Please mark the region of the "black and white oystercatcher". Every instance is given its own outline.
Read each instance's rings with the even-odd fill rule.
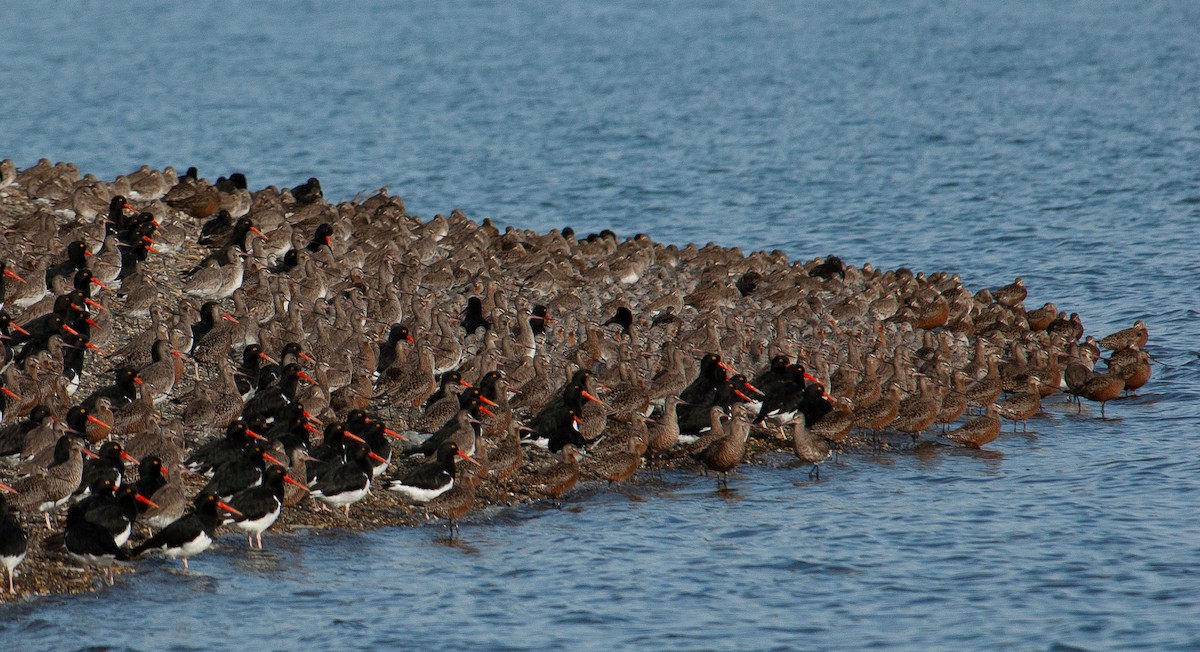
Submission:
[[[22,528],[15,516],[9,511],[6,499],[3,492],[17,492],[13,488],[0,482],[0,564],[4,567],[7,577],[9,594],[15,593],[14,582],[14,569],[25,559],[28,543],[28,536]]]
[[[278,519],[283,505],[284,482],[308,491],[306,487],[287,475],[286,470],[280,465],[271,465],[265,472],[261,485],[242,490],[230,498],[228,504],[243,514],[239,517],[227,518],[226,523],[233,522],[240,529],[248,533],[248,543],[252,549],[257,542],[257,549],[262,549],[261,537],[263,532],[271,526]]]
[[[426,503],[449,490],[454,486],[455,468],[455,458],[460,457],[478,465],[476,461],[460,449],[454,441],[444,441],[437,450],[435,458],[390,479],[388,489],[398,493],[417,503]]]
[[[170,524],[146,541],[135,547],[132,552],[135,556],[149,550],[161,550],[167,557],[181,559],[184,571],[188,570],[188,559],[206,550],[212,543],[215,533],[222,520],[217,510],[223,510],[236,516],[242,515],[238,510],[219,500],[216,495],[209,493],[202,493],[195,498],[193,511]]]
[[[348,461],[322,474],[310,487],[311,496],[331,505],[344,507],[347,519],[351,505],[361,500],[369,493],[372,476],[372,460],[383,462],[382,458],[370,450],[370,447],[360,440],[347,443],[346,448]]]

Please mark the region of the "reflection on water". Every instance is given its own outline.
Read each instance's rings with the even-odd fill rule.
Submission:
[[[244,550],[242,554],[232,557],[233,562],[241,572],[254,574],[261,577],[272,577],[284,572],[285,568],[283,564],[284,560],[279,551],[265,547],[270,542],[264,542],[264,549]]]

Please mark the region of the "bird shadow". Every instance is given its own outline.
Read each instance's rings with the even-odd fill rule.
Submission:
[[[169,568],[161,569],[164,574],[173,578],[179,578],[175,580],[194,593],[217,593],[220,582],[214,577],[193,569],[184,570],[176,564]]]
[[[456,549],[466,554],[477,555],[482,551],[477,547],[463,540],[461,530],[457,528],[453,530],[448,530],[432,539],[432,543],[443,547]]]
[[[283,570],[283,559],[277,550],[242,549],[241,554],[233,554],[229,555],[234,559],[234,565],[242,571],[264,577],[275,577]]]
[[[728,485],[718,485],[713,494],[725,502],[733,504],[739,503],[743,501],[745,496],[735,489],[730,488]]]

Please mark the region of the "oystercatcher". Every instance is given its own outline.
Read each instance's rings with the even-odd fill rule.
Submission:
[[[478,466],[478,462],[461,450],[454,441],[444,441],[437,450],[435,458],[405,472],[394,476],[390,480],[388,489],[401,494],[417,503],[425,503],[450,490],[454,485],[456,457],[461,457]]]
[[[307,487],[290,477],[282,466],[272,465],[265,471],[262,484],[242,490],[229,499],[228,504],[241,513],[242,517],[226,518],[225,523],[235,522],[238,528],[248,533],[248,544],[253,549],[257,541],[257,549],[262,549],[261,536],[278,518],[283,504],[284,482],[308,491]]]
[[[15,568],[25,559],[28,542],[28,537],[15,516],[10,513],[3,491],[16,493],[15,489],[7,485],[0,483],[0,563],[5,569],[8,581],[8,593],[15,593],[13,577]]]
[[[147,550],[161,550],[167,557],[181,559],[184,571],[188,570],[188,559],[206,550],[212,543],[215,532],[221,523],[221,518],[218,514],[218,510],[223,510],[236,516],[242,516],[241,512],[222,501],[213,493],[201,493],[195,498],[193,511],[176,520],[146,541],[135,547],[131,552],[136,556]]]
[[[345,513],[348,519],[351,505],[359,501],[369,493],[372,474],[372,460],[383,462],[383,458],[371,451],[369,446],[356,436],[344,433],[353,440],[345,445],[348,461],[324,473],[310,485],[310,495],[328,504],[344,507]]]

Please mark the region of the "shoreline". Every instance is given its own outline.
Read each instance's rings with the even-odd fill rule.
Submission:
[[[753,377],[781,350],[804,362],[832,391],[845,349],[872,347],[897,358],[898,375],[925,347],[949,369],[965,368],[978,341],[995,335],[996,358],[1010,360],[1007,323],[991,331],[979,320],[1023,317],[1025,312],[964,288],[955,276],[845,267],[842,279],[811,274],[827,260],[792,261],[779,252],[752,252],[713,245],[663,246],[644,236],[543,234],[476,223],[457,211],[425,221],[405,214],[400,198],[378,195],[332,206],[319,199],[302,205],[290,192],[268,188],[257,192],[212,194],[220,201],[246,201],[250,216],[279,213],[263,236],[302,246],[317,223],[333,223],[331,244],[308,255],[289,291],[292,302],[304,302],[307,347],[327,346],[332,339],[375,344],[391,320],[371,320],[386,311],[390,292],[399,295],[401,322],[410,325],[417,340],[428,339],[441,349],[459,349],[459,365],[472,367],[472,382],[489,366],[519,370],[525,355],[506,337],[466,336],[455,326],[444,328],[472,295],[492,301],[494,332],[512,332],[522,313],[516,297],[548,305],[558,324],[535,346],[549,361],[550,384],[559,384],[576,366],[586,364],[611,386],[644,384],[669,365],[664,350],[673,345],[688,351],[687,373],[694,376],[701,351],[720,350],[733,367]],[[67,240],[32,237],[35,229],[53,228],[57,236],[86,233],[103,215],[85,220],[81,188],[99,187],[110,195],[126,186],[96,183],[76,177],[43,191],[52,197],[32,198],[21,184],[0,188],[0,219],[10,263],[26,274],[34,259],[48,254],[56,262]],[[179,326],[190,323],[200,302],[186,295],[179,275],[215,249],[195,243],[205,219],[192,216],[197,210],[156,200],[130,201],[134,209],[150,211],[162,225],[154,240],[167,253],[153,254],[141,265],[158,290],[159,304],[179,309]],[[75,571],[66,553],[42,548],[46,530],[38,513],[19,516],[30,537],[28,556],[17,569],[17,596],[0,591],[0,603],[97,590],[104,579],[96,570]],[[341,514],[303,506],[285,507],[277,525],[263,537],[310,528],[360,530],[425,524],[425,513],[376,483],[371,496],[351,508],[351,522]],[[536,498],[521,482],[555,462],[541,451],[527,454],[516,474],[500,483],[484,480],[475,493],[475,508],[516,505]],[[243,300],[269,304],[285,275],[265,270],[277,261],[253,247],[247,258]],[[103,348],[111,353],[148,328],[152,318],[123,314],[124,300],[102,291],[97,298],[111,307],[112,330]],[[746,464],[767,452],[791,452],[791,440],[756,427],[747,444]],[[106,358],[92,354],[85,368],[76,401],[110,380]],[[641,469],[704,469],[677,447],[671,457],[646,461]],[[631,333],[600,324],[622,304],[634,310]],[[877,444],[860,428],[839,444],[841,450],[873,450]],[[324,422],[345,415],[316,393],[313,412]],[[210,424],[184,436],[189,448],[224,429]],[[166,401],[158,408],[165,423],[179,422],[185,406]],[[368,409],[394,418],[412,415],[373,398]],[[170,392],[173,399],[191,395],[191,367]],[[203,382],[219,383],[219,365],[196,366]],[[582,463],[582,482],[602,481],[589,467],[601,458],[587,457]],[[227,297],[219,305],[244,319],[249,309]],[[928,427],[919,444],[936,447],[948,444]],[[283,316],[244,337],[266,339]],[[879,447],[881,452],[910,437],[893,431]],[[329,287],[326,296],[304,298],[306,286]],[[332,331],[355,308],[351,332]],[[204,482],[194,475],[187,480],[189,499]],[[234,345],[220,364],[232,364],[242,347]],[[136,572],[136,561],[117,567],[120,574]],[[0,468],[0,482],[11,482],[13,471]],[[235,542],[224,527],[217,536]],[[528,410],[513,413],[528,420]]]

